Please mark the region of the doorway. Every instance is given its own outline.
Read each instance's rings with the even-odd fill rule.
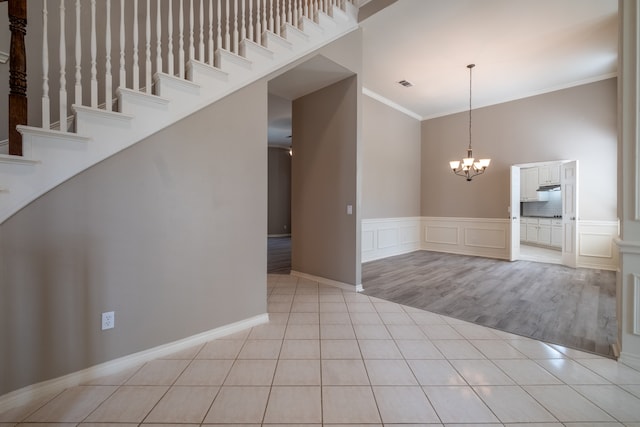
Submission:
[[[510,261],[521,260],[565,265],[573,268],[577,268],[578,204],[578,161],[551,161],[513,165],[511,169],[511,201],[510,205],[511,227]]]

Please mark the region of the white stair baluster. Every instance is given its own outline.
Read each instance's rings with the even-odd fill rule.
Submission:
[[[179,29],[178,27],[179,35],[179,43],[178,62],[179,60],[178,69],[178,73],[179,77],[183,79],[185,76],[185,71],[184,48],[184,19],[183,4],[183,0],[180,0],[179,5]]]
[[[269,0],[269,16],[268,27],[269,31],[274,32],[274,15],[273,4],[273,0]]]
[[[294,4],[294,10],[292,24],[295,27],[299,26],[298,25],[298,12],[299,14],[298,7],[298,0],[293,0]]]
[[[150,13],[150,0],[146,0],[146,7],[145,30],[145,92],[150,94],[152,89],[152,82],[151,78],[152,72],[151,49],[151,36]]]
[[[239,54],[237,53],[239,52],[238,45],[239,41],[238,20],[238,0],[234,0],[233,17],[234,22],[233,23],[233,53]]]
[[[96,30],[96,24],[95,17],[96,7],[95,0],[91,0],[91,51],[90,49],[91,56],[90,61],[91,67],[90,71],[91,75],[90,86],[90,106],[93,108],[97,108],[98,104],[98,92],[97,69],[97,65],[96,61],[97,53]]]
[[[199,43],[198,56],[198,60],[204,63],[205,61],[205,56],[204,33],[204,17],[203,0],[199,0]]]
[[[139,63],[138,40],[138,0],[134,0],[134,11],[133,34],[133,89],[137,91],[139,88]]]
[[[49,72],[48,49],[48,21],[47,0],[43,0],[43,8],[42,12],[43,16],[43,36],[42,40],[43,48],[42,54],[43,72],[43,82],[42,89],[43,93],[42,100],[42,129],[50,129],[50,110],[49,87]]]
[[[124,14],[124,10],[125,0],[120,0],[120,53],[119,76],[119,86],[126,89],[126,75],[125,52],[125,31]]]
[[[229,50],[230,50],[230,36],[229,21],[230,23],[229,14],[229,0],[225,0],[225,28],[224,45],[224,49]]]
[[[241,26],[241,32],[240,39],[243,40],[246,38],[246,33],[247,35],[246,28],[246,18],[245,11],[246,13],[245,6],[245,0],[241,0],[241,13],[242,17]]]
[[[189,49],[188,54],[189,52],[188,60],[194,60],[195,58],[194,30],[194,19],[193,0],[189,0]]]
[[[266,0],[262,0],[262,32],[267,31],[268,28],[267,23],[267,7]],[[261,32],[261,36],[262,38],[262,34]]]
[[[247,31],[249,35],[249,40],[256,41],[255,35],[253,33],[253,0],[249,0],[249,28],[247,28]]]
[[[275,25],[274,32],[278,35],[280,35],[281,18],[280,9],[280,0],[276,0],[276,10]]]
[[[173,2],[170,0],[168,10],[168,21],[167,25],[168,37],[167,67],[167,73],[172,76],[174,75],[174,65],[173,42]]]
[[[286,22],[290,24],[292,24],[292,9],[291,0],[287,0],[287,9]]]
[[[105,105],[107,111],[112,111],[112,79],[111,48],[111,0],[106,0],[106,23],[105,46]]]
[[[60,37],[59,44],[60,75],[59,118],[59,127],[60,131],[67,132],[67,102],[66,79],[66,53],[65,30],[65,9],[64,0],[60,0]]]
[[[222,44],[221,46],[222,41],[221,22],[221,0],[217,0],[217,7],[216,12],[217,22],[216,43],[216,47],[215,45],[216,50],[222,48]]]
[[[209,15],[208,13],[209,21],[209,28],[208,51],[208,57],[209,61],[208,62],[210,66],[214,66],[214,55],[213,24],[213,0],[209,0]]]
[[[75,43],[75,62],[76,60],[75,69],[75,99],[74,103],[78,105],[82,105],[82,95],[81,72],[81,32],[80,28],[81,22],[81,9],[80,0],[76,0],[75,5],[76,22]]]
[[[257,0],[256,21],[256,27],[255,42],[259,44],[262,44],[261,29],[261,22],[262,18],[261,9],[261,0]]]
[[[161,39],[162,35],[161,16],[161,1],[157,1],[156,16],[156,72],[163,72],[162,53],[162,48]]]

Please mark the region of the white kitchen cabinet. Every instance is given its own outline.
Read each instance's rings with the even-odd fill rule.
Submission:
[[[539,219],[538,226],[537,243],[542,245],[551,246],[551,219]]]
[[[551,246],[553,247],[562,248],[562,220],[552,220],[551,233]]]
[[[522,218],[520,220],[520,241],[522,242],[526,241],[526,240],[527,234],[526,236],[527,231],[526,224],[526,220]]]
[[[521,236],[521,241],[545,246],[561,248],[562,244],[562,224],[561,220],[556,220],[548,218],[541,218],[523,217],[520,224]]]
[[[535,191],[539,188],[539,175],[538,168],[527,168],[521,169],[520,192],[522,202],[541,201],[547,201],[549,196],[547,192],[539,192]]]
[[[538,167],[538,186],[559,185],[560,183],[560,176],[561,164],[553,164],[551,165],[546,165]]]

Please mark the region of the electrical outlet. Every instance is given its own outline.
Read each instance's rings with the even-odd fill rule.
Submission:
[[[102,330],[105,330],[114,328],[115,324],[115,316],[113,311],[109,311],[111,312],[106,312],[102,313]]]

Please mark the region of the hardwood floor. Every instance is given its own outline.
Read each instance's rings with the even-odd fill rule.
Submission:
[[[500,260],[423,251],[417,252],[362,264],[362,280],[365,294],[521,335],[545,341],[612,357],[611,345],[616,341],[615,272],[587,269],[572,269],[564,266],[526,261],[509,262]]]
[[[267,269],[267,272],[273,274],[289,274],[291,269],[291,237],[285,236],[287,237],[268,237]]]

